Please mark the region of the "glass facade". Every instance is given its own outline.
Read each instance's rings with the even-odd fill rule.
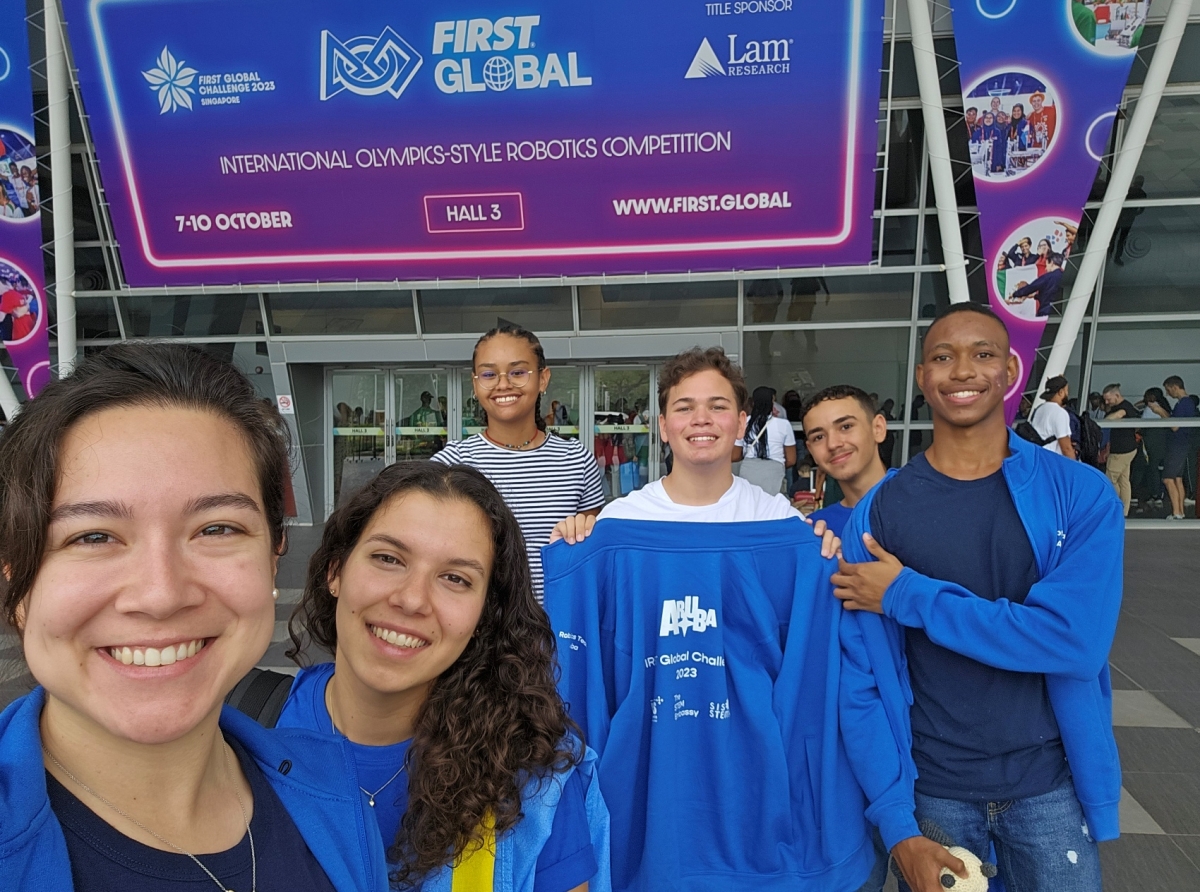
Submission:
[[[347,481],[387,461],[423,457],[443,441],[471,434],[483,423],[473,397],[469,370],[471,345],[484,330],[511,321],[543,334],[553,374],[542,415],[561,435],[580,438],[604,465],[609,495],[637,488],[663,471],[655,423],[657,363],[691,344],[721,344],[743,364],[751,387],[766,384],[802,397],[832,383],[855,382],[887,404],[896,430],[892,462],[897,466],[929,444],[931,423],[912,376],[923,327],[948,301],[923,121],[909,44],[898,36],[890,85],[885,71],[879,117],[873,257],[867,266],[786,274],[738,273],[570,283],[324,284],[295,287],[137,291],[122,287],[120,259],[105,212],[104,194],[84,129],[72,105],[78,332],[83,352],[127,338],[176,339],[220,352],[250,372],[265,397],[294,393],[302,469],[307,475],[314,520],[339,497]],[[1192,25],[1152,129],[1067,372],[1074,394],[1119,382],[1131,398],[1179,374],[1194,393],[1200,385],[1200,25]],[[941,39],[950,146],[972,300],[987,300],[978,217],[958,102],[952,43]],[[1137,98],[1140,61],[1088,208],[1103,197],[1111,162]],[[1036,375],[1058,329],[1061,306],[1053,312]],[[46,127],[38,124],[39,155],[48,151]],[[36,60],[41,39],[35,15],[31,34]],[[45,241],[50,244],[52,207],[43,215]],[[47,279],[53,282],[53,255],[47,252]],[[1067,269],[1066,294],[1078,270]],[[44,112],[44,86],[34,102]]]

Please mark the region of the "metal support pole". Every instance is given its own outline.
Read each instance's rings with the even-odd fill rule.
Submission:
[[[923,113],[926,137],[950,303],[969,302],[965,259],[958,216],[953,173],[949,152],[928,0],[908,0],[912,45]]]
[[[77,355],[73,202],[69,100],[70,84],[63,27],[57,0],[46,0],[44,5],[50,151],[50,168],[52,184],[52,213],[54,237],[54,277],[57,317],[58,368],[60,377],[65,377],[73,368]]]
[[[1065,308],[1037,393],[1043,393],[1047,379],[1064,373],[1084,318],[1089,301],[1103,267],[1120,212],[1135,174],[1185,29],[1193,0],[1172,0],[1135,109],[1129,121],[1122,147],[1118,154],[1075,282]]]
[[[3,411],[6,420],[11,421],[20,410],[21,405],[18,397],[9,379],[5,370],[0,370],[0,407]]]

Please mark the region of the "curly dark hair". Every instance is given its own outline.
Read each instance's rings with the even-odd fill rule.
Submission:
[[[289,622],[293,646],[288,655],[302,665],[308,643],[336,652],[336,600],[330,593],[327,581],[338,573],[377,511],[393,498],[417,491],[440,500],[460,500],[477,506],[490,524],[494,549],[493,565],[481,618],[463,654],[435,682],[416,719],[413,741],[408,751],[409,804],[388,859],[397,865],[391,879],[400,888],[416,888],[428,874],[453,861],[482,839],[482,828],[487,820],[498,837],[521,819],[521,788],[532,777],[547,778],[578,763],[581,754],[572,739],[580,733],[569,717],[555,687],[555,641],[546,615],[534,598],[526,549],[517,521],[493,485],[474,468],[425,461],[393,464],[355,494],[326,521],[321,544],[310,560],[304,597]]]
[[[710,370],[717,371],[730,382],[738,409],[747,411],[750,407],[750,397],[741,368],[729,358],[721,347],[710,347],[706,349],[697,346],[669,358],[659,370],[658,378],[660,415],[666,415],[671,389],[693,375]]]

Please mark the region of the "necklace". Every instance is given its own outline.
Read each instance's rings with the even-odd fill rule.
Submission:
[[[75,784],[136,826],[173,850],[190,858],[224,892],[231,892],[195,855],[172,843],[134,818],[77,778],[43,745],[42,749],[45,755]],[[257,880],[257,866],[254,840],[245,808],[235,783],[234,790],[244,822],[250,845],[252,861],[252,892],[256,892]],[[228,751],[224,750],[224,759],[227,772],[233,778],[228,759]]]
[[[541,431],[535,431],[534,435],[519,445],[503,443],[489,435],[486,429],[483,432],[486,439],[496,445],[506,449],[517,451],[523,450],[537,439]]]
[[[406,765],[402,764],[400,768],[383,784],[373,792],[359,785],[360,791],[368,797],[368,803],[370,807],[375,808],[375,797],[390,785],[399,775],[405,771]],[[325,704],[330,717],[331,731],[334,736],[341,736],[346,739],[346,735],[338,730],[334,720],[332,702],[329,692],[329,686],[327,682],[324,696]]]

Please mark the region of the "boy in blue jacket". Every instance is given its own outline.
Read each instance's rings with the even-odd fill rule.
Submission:
[[[959,303],[940,315],[926,334],[916,378],[934,417],[934,444],[861,500],[845,530],[844,558],[833,580],[845,610],[841,631],[843,658],[841,707],[845,740],[858,778],[872,803],[867,811],[915,892],[940,891],[939,870],[962,866],[949,853],[919,836],[917,821],[932,819],[954,840],[984,859],[993,845],[1009,892],[1047,888],[1071,892],[1101,892],[1098,841],[1117,837],[1120,767],[1111,725],[1111,689],[1107,662],[1121,601],[1124,524],[1121,504],[1100,473],[1019,439],[1004,424],[1004,398],[1020,374],[1003,322],[986,307]]]

